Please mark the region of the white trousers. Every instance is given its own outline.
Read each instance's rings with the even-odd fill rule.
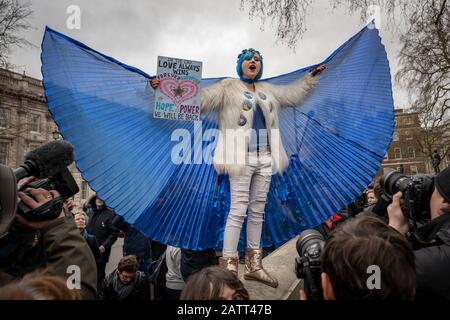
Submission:
[[[254,152],[249,152],[244,174],[237,177],[230,177],[230,188],[231,198],[230,211],[228,215],[224,233],[223,252],[223,257],[238,257],[238,252],[237,248],[242,227],[248,208],[247,235],[247,248],[260,248],[260,242],[262,229],[264,218],[264,212],[272,174],[272,158],[270,152],[266,151],[258,154],[255,150]]]

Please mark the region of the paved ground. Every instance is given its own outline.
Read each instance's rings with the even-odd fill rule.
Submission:
[[[111,253],[109,261],[107,265],[106,266],[106,275],[107,275],[113,271],[114,271],[118,264],[118,263],[122,257],[123,238],[118,238],[117,240],[111,249]]]
[[[244,265],[239,263],[239,270],[240,278],[248,290],[252,300],[260,300],[271,299],[275,300],[284,299],[298,299],[298,291],[301,285],[301,281],[296,278],[294,266],[294,258],[297,254],[295,247],[297,238],[294,238],[265,258],[263,260],[263,265],[271,274],[277,278],[279,282],[279,286],[275,289],[254,281],[247,281],[243,278],[244,270]],[[106,275],[115,270],[119,261],[122,257],[123,238],[118,238],[112,248],[109,262],[106,266]]]

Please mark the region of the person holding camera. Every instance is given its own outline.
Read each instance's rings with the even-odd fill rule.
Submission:
[[[415,294],[416,276],[412,247],[404,237],[378,218],[371,216],[361,216],[349,219],[333,232],[323,247],[324,239],[314,230],[304,231],[300,236],[297,249],[301,258],[296,260],[304,261],[309,260],[302,267],[302,274],[311,275],[303,277],[305,290],[300,290],[300,300],[312,299],[313,300],[412,300]],[[320,256],[320,266],[316,267],[315,261]]]
[[[403,194],[400,191],[393,195],[392,204],[388,206],[389,225],[394,228],[402,234],[410,237],[414,237],[415,254],[417,278],[417,298],[441,298],[450,299],[450,189],[450,166],[434,178],[434,188],[429,205],[431,220],[418,228],[416,234],[411,234],[409,222],[402,209],[401,202]]]
[[[87,244],[75,226],[72,215],[66,216],[61,206],[52,206],[53,201],[61,197],[58,191],[27,187],[32,178],[26,180],[17,192],[17,181],[12,169],[0,165],[0,184],[2,188],[0,195],[0,286],[8,284],[26,275],[39,269],[44,269],[42,275],[60,276],[65,279],[71,277],[74,281],[74,288],[81,287],[81,294],[84,299],[95,299],[97,287],[95,259]],[[56,219],[40,220],[34,220],[21,213],[17,212],[17,198],[36,215],[46,213],[53,210],[56,215]]]

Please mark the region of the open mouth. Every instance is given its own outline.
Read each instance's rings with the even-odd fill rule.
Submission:
[[[256,70],[256,66],[254,65],[250,65],[249,68],[250,70],[255,71]]]

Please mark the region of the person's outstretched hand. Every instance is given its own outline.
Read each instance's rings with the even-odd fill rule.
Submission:
[[[160,84],[160,80],[156,78],[153,78],[149,80],[151,85],[154,90],[156,90]]]
[[[320,74],[326,69],[326,65],[324,64],[322,64],[316,67],[312,70],[311,74],[313,77]]]

